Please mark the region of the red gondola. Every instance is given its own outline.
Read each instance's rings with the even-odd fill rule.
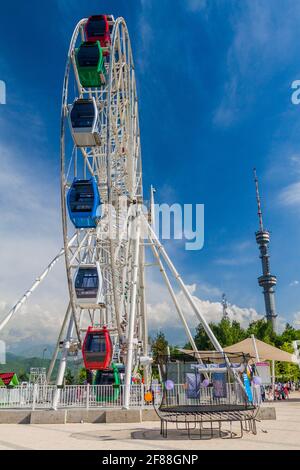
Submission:
[[[101,370],[109,368],[111,364],[112,360],[113,348],[112,343],[109,332],[106,327],[101,328],[103,329],[95,328],[90,326],[87,331],[84,341],[82,351],[85,368],[89,370]]]
[[[86,40],[90,42],[94,42],[99,41],[102,48],[109,47],[111,42],[110,35],[110,29],[108,20],[107,15],[94,15],[89,17],[87,22],[85,26],[85,30]],[[107,55],[106,51],[104,51],[104,55]]]

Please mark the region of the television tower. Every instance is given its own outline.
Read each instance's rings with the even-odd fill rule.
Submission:
[[[222,319],[229,319],[229,318],[228,309],[227,311],[228,305],[226,295],[227,294],[223,293],[222,298],[222,304],[223,312]]]
[[[273,331],[276,331],[276,316],[277,318],[275,307],[275,294],[274,287],[276,286],[277,280],[276,276],[270,274],[270,257],[268,251],[268,247],[270,240],[270,232],[264,229],[263,222],[260,198],[257,174],[254,167],[254,179],[256,187],[256,196],[258,208],[259,229],[256,233],[256,241],[259,247],[262,266],[263,275],[258,278],[258,283],[263,289],[264,298],[265,302],[266,318],[272,325]]]

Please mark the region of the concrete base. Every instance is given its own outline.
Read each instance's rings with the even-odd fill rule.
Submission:
[[[82,409],[48,410],[0,410],[0,424],[62,424],[71,423],[75,424],[80,423],[138,423],[150,421],[160,421],[154,409],[142,409],[135,409],[126,410],[118,409],[103,410],[99,409]],[[257,417],[258,420],[276,420],[276,412],[275,407],[268,406],[260,408]]]
[[[30,424],[66,424],[67,420],[67,410],[56,410],[58,411],[50,410],[36,410],[31,412],[30,420]]]
[[[0,424],[30,424],[31,411],[29,410],[0,410]]]
[[[107,423],[136,423],[141,422],[142,418],[142,415],[141,410],[137,409],[125,410],[117,410],[119,409],[113,410],[107,410],[105,414],[106,414],[105,421]]]
[[[66,417],[67,423],[102,423],[106,422],[106,412],[104,411],[98,410],[70,409],[66,411],[68,412]]]

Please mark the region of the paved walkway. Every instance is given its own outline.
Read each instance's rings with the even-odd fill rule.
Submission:
[[[277,421],[264,421],[257,424],[258,432],[256,436],[245,434],[243,439],[225,440],[218,438],[211,440],[189,440],[185,433],[170,429],[168,439],[162,439],[159,433],[159,422],[153,422],[130,424],[77,424],[55,425],[0,425],[0,450],[11,449],[57,449],[112,450],[116,449],[137,450],[171,450],[234,449],[300,449],[300,399],[291,399],[293,400],[275,403],[277,416]]]

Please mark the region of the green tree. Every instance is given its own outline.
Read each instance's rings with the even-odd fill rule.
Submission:
[[[228,319],[222,319],[218,324],[214,324],[213,329],[214,334],[218,339],[222,347],[226,347],[241,341],[246,338],[246,334],[245,330],[241,327],[240,323],[236,321],[231,321]]]
[[[280,381],[295,380],[295,381],[300,379],[300,373],[299,366],[295,364],[286,362],[277,362],[275,366],[275,374],[276,376]],[[281,349],[290,353],[294,353],[293,348],[290,341],[288,341],[281,344]]]
[[[285,343],[289,343],[292,344],[292,342],[296,340],[300,340],[300,330],[297,330],[288,323],[287,323],[285,327],[285,329],[281,335],[277,336],[277,340],[276,338],[277,343],[277,347],[279,347]]]
[[[82,367],[79,372],[78,375],[78,383],[81,385],[85,384],[85,383],[87,379],[87,372],[85,368],[83,367]]]
[[[70,385],[74,384],[74,377],[70,369],[67,369],[67,371],[65,375],[65,383],[66,385]]]
[[[227,319],[223,319],[218,323],[210,323],[210,327],[223,348],[229,346],[253,335],[258,339],[288,352],[293,353],[292,341],[300,339],[300,331],[287,324],[282,334],[277,334],[272,331],[272,325],[264,319],[259,320],[251,323],[245,331],[238,322]],[[276,375],[279,380],[286,381],[291,379],[296,380],[300,380],[300,371],[298,365],[285,362],[276,362]],[[201,323],[196,329],[195,342],[198,350],[213,350],[214,348],[209,339]],[[190,349],[192,345],[188,344],[184,347]]]
[[[257,339],[258,339],[272,345],[276,345],[277,335],[273,332],[271,323],[267,321],[264,319],[260,319],[260,320],[253,322],[251,322],[246,332],[248,338],[249,337],[253,334]]]
[[[28,382],[29,380],[29,374],[24,371],[26,370],[20,370],[18,376],[18,377],[19,382]]]
[[[209,325],[222,347],[229,346],[237,342],[241,341],[247,337],[245,330],[241,326],[239,322],[235,321],[231,321],[228,319],[223,319],[218,323],[210,323]],[[215,350],[205,331],[202,325],[203,324],[199,324],[196,330],[195,341],[198,350]],[[189,343],[186,347],[191,347]]]
[[[198,350],[209,350],[213,349],[213,347],[201,323],[196,327],[196,334],[194,338],[196,346]],[[187,343],[185,346],[186,349],[192,349],[190,343]],[[212,323],[210,323],[210,327],[212,327]]]
[[[160,331],[156,334],[155,338],[151,341],[151,347],[154,361],[156,362],[159,356],[167,355],[168,342],[166,338],[164,333]]]

